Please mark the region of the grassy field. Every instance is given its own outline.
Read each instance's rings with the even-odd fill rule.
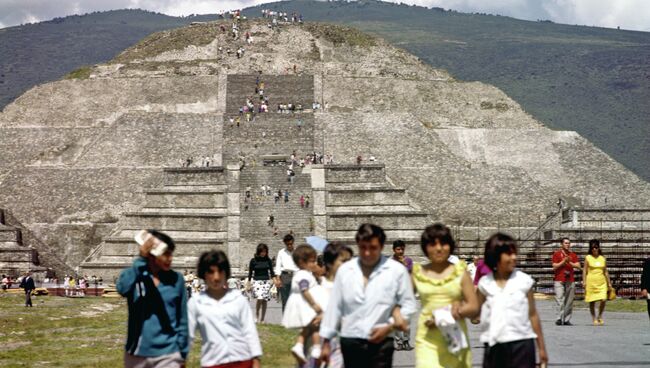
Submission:
[[[120,298],[85,298],[33,297],[34,308],[24,308],[22,295],[12,294],[0,294],[0,347],[0,367],[117,367],[122,366],[123,345],[125,340],[127,310],[125,301]],[[294,340],[295,333],[273,325],[258,325],[258,331],[262,341],[264,354],[263,365],[269,367],[292,367],[293,358],[288,352]],[[200,349],[200,341],[195,341],[187,367],[199,367]]]

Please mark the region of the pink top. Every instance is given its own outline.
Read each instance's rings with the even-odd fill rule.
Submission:
[[[490,266],[486,265],[483,259],[481,259],[477,262],[476,267],[476,273],[473,281],[474,285],[478,285],[480,279],[484,276],[492,273],[492,270],[488,267]]]

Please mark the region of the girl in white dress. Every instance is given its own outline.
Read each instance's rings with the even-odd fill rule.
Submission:
[[[318,284],[313,274],[317,267],[316,260],[316,251],[311,247],[307,245],[299,245],[292,253],[293,260],[300,270],[295,273],[292,279],[291,288],[291,293],[287,301],[283,315],[282,324],[285,328],[300,328],[301,332],[298,337],[296,344],[292,347],[291,352],[297,360],[300,365],[305,364],[307,360],[303,351],[305,342],[307,338],[311,338],[313,346],[310,356],[316,359],[320,358],[320,344],[318,330],[314,325],[313,321],[317,316],[322,317],[323,310],[313,297],[311,292],[318,286]]]
[[[536,368],[535,342],[541,365],[545,366],[548,360],[539,316],[535,306],[533,291],[534,280],[530,276],[516,268],[517,252],[516,242],[511,236],[501,233],[496,233],[487,240],[485,247],[485,262],[493,272],[479,280],[477,296],[482,307],[481,314],[481,332],[480,341],[485,344],[483,368]]]

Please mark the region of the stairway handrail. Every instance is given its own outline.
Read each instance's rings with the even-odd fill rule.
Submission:
[[[562,213],[563,209],[559,209],[553,213],[549,216],[548,215],[547,219],[534,230],[525,236],[523,240],[520,240],[520,247],[524,246],[526,243],[532,240],[534,236],[544,230],[551,221],[556,219],[556,217]]]

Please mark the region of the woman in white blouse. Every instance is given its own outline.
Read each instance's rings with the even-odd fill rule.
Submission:
[[[227,288],[227,281],[230,277],[230,264],[224,251],[214,250],[202,254],[199,260],[198,273],[199,277],[205,280],[206,290],[188,300],[188,318],[190,342],[194,339],[197,326],[202,336],[201,359],[201,366],[212,368],[226,367],[233,368],[259,368],[262,351],[252,312],[247,300],[240,291]]]
[[[480,279],[478,286],[478,296],[479,302],[482,306],[481,315],[481,327],[482,333],[479,340],[486,345],[483,367],[488,368],[496,367],[503,368],[532,368],[536,367],[535,341],[540,361],[544,366],[548,361],[540,320],[535,305],[532,288],[534,281],[530,276],[516,268],[517,250],[516,241],[507,234],[498,233],[491,236],[485,244],[485,262],[493,272]]]

